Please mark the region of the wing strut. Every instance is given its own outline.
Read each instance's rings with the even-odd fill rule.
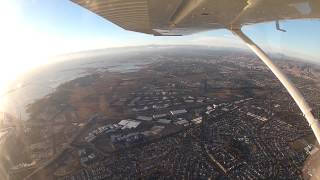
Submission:
[[[241,31],[241,28],[237,29],[231,29],[232,32],[245,42],[248,47],[263,61],[279,80],[289,93],[297,104],[300,109],[311,127],[315,135],[318,142],[319,144],[320,142],[320,124],[319,122],[314,116],[311,108],[302,95],[299,91],[289,79],[272,61],[264,51],[248,37]]]

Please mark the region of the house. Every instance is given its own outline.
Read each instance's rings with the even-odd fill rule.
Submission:
[[[171,123],[171,120],[167,119],[159,119],[157,122],[164,124],[168,124]]]
[[[180,110],[176,110],[170,111],[170,114],[174,116],[175,116],[187,113],[187,110],[186,109],[182,109]]]
[[[140,120],[146,121],[150,121],[154,118],[147,116],[139,116],[135,119]]]
[[[152,118],[156,119],[163,118],[167,116],[167,114],[156,114],[152,116],[154,117]]]

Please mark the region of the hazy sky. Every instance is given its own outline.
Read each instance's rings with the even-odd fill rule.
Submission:
[[[2,67],[0,75],[0,89],[4,86],[4,82],[20,72],[24,71],[29,68],[48,62],[47,57],[72,52],[101,48],[129,46],[156,44],[188,44],[218,46],[244,47],[243,43],[226,30],[221,30],[201,33],[189,36],[179,37],[158,37],[132,32],[126,31],[98,16],[67,0],[0,0],[0,18],[1,22],[0,35],[0,46],[1,50],[0,59],[0,67]],[[244,28],[246,33],[266,49],[273,51],[278,51],[286,53],[290,55],[299,55],[320,61],[320,53],[318,53],[320,45],[320,20],[306,21],[289,21],[281,22],[281,27],[287,30],[286,34],[276,30],[274,23],[261,24]]]

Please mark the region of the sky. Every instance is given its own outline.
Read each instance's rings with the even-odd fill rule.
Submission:
[[[1,50],[0,57],[0,96],[7,83],[17,76],[30,69],[54,61],[50,57],[72,52],[105,48],[148,45],[173,45],[182,44],[218,46],[244,48],[246,47],[240,40],[231,33],[226,30],[219,30],[200,33],[189,36],[177,37],[156,37],[134,32],[126,31],[106,20],[83,8],[67,0],[0,0],[0,20],[1,24],[0,33],[0,46]],[[265,49],[272,52],[283,52],[293,56],[307,57],[312,60],[320,62],[320,53],[318,53],[320,45],[320,20],[306,20],[304,21],[284,21],[280,22],[282,28],[287,30],[286,34],[276,30],[274,23],[268,23],[245,27],[244,30],[251,38]]]

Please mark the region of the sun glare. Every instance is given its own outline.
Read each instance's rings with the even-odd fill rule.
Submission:
[[[3,96],[7,82],[10,76],[10,71],[8,70],[8,66],[7,66],[9,62],[8,58],[10,58],[8,55],[8,50],[11,48],[8,48],[11,44],[9,36],[13,35],[10,31],[15,25],[17,21],[18,18],[17,7],[16,1],[12,1],[2,0],[0,2],[1,3],[0,10],[0,22],[2,23],[2,27],[0,29],[0,37],[1,41],[0,43],[0,47],[2,50],[0,56],[0,65],[1,69],[0,74],[0,95]],[[2,106],[4,102],[4,98],[0,96],[0,105]]]
[[[0,8],[0,20],[1,24],[0,33],[0,40],[1,38],[0,45],[1,50],[0,57],[0,65],[1,69],[0,74],[0,111],[6,103],[5,100],[6,93],[8,90],[8,85],[11,80],[15,79],[20,72],[23,71],[27,64],[26,59],[24,52],[24,48],[21,45],[21,39],[22,35],[21,21],[19,1],[15,0],[0,0],[1,5]]]
[[[46,51],[43,46],[47,39],[39,39],[37,32],[24,21],[21,12],[21,1],[15,0],[0,0],[1,5],[0,8],[0,20],[1,24],[0,33],[0,46],[1,50],[0,59],[0,66],[2,67],[0,73],[0,93],[3,94],[6,90],[8,83],[17,77],[17,76],[31,68],[43,62],[41,60],[47,52]]]

